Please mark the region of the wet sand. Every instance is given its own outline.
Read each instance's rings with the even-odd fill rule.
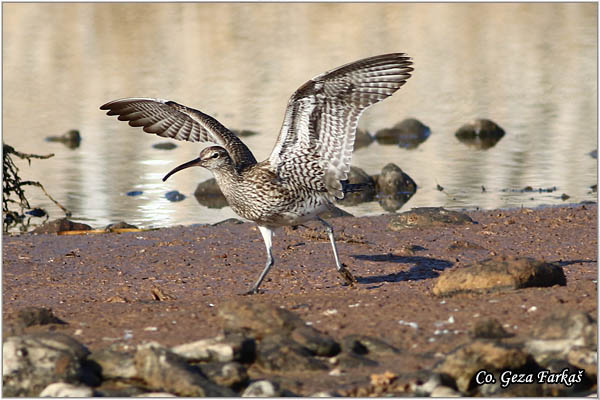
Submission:
[[[263,293],[250,297],[251,301],[272,303],[293,311],[314,327],[338,340],[349,334],[362,334],[379,337],[403,351],[369,371],[383,372],[387,369],[409,372],[432,368],[443,354],[472,339],[470,333],[477,321],[483,318],[494,318],[518,338],[529,335],[534,327],[552,312],[563,309],[597,314],[597,204],[577,204],[569,206],[529,209],[473,211],[467,213],[477,224],[413,228],[395,232],[385,228],[395,214],[359,218],[347,217],[330,219],[335,230],[340,257],[359,281],[355,288],[344,286],[337,273],[327,236],[318,223],[307,224],[314,229],[278,229],[274,238],[275,265],[261,287]],[[251,223],[227,223],[217,226],[174,227],[151,231],[63,236],[52,234],[3,236],[3,335],[10,335],[49,330],[69,334],[93,350],[115,343],[136,344],[152,340],[170,346],[214,336],[222,332],[223,323],[217,316],[220,305],[248,290],[264,266],[265,256],[264,244],[256,226]],[[564,269],[567,286],[536,287],[479,294],[459,294],[448,297],[436,297],[431,291],[442,270],[460,268],[496,255],[527,257],[558,263]],[[306,372],[280,377],[299,393],[308,394],[327,389],[332,385],[354,385],[370,380],[363,370],[357,369],[341,377],[314,372]],[[47,307],[68,324],[22,327],[18,322],[17,311],[28,306]],[[448,332],[438,333],[442,322]],[[261,371],[251,371],[251,377],[258,377]],[[452,245],[470,243],[467,247]]]

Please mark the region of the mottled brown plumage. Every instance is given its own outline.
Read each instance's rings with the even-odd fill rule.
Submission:
[[[144,131],[173,139],[197,142],[212,142],[220,145],[203,149],[199,157],[172,170],[163,180],[178,171],[193,166],[201,166],[211,170],[230,205],[237,214],[258,224],[267,248],[267,264],[250,292],[255,293],[273,264],[271,248],[272,230],[283,225],[297,225],[312,219],[319,219],[327,229],[333,248],[337,269],[348,282],[352,283],[354,279],[339,260],[331,226],[317,216],[331,207],[332,200],[343,197],[342,181],[346,179],[349,171],[356,130],[360,116],[367,107],[390,96],[404,84],[412,71],[410,58],[401,53],[392,53],[368,58],[347,64],[317,76],[300,87],[290,98],[281,130],[272,153],[267,160],[258,163],[250,151],[239,138],[213,118],[201,112],[173,102],[159,99],[130,98],[113,101],[102,106],[101,110],[109,110],[107,115],[119,115],[118,120],[129,121],[130,126],[143,127]]]

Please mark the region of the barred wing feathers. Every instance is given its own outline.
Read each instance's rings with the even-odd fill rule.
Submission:
[[[269,159],[272,168],[283,178],[316,190],[325,191],[338,198],[343,198],[341,181],[346,179],[349,171],[358,121],[363,111],[370,106],[390,96],[400,88],[410,76],[412,60],[403,53],[392,53],[368,58],[347,64],[317,76],[300,87],[290,98],[278,139]]]
[[[234,134],[212,117],[199,111],[174,102],[160,99],[140,98],[126,98],[107,103],[100,107],[101,110],[108,110],[107,115],[118,115],[118,120],[129,121],[129,125],[136,127],[142,127],[145,132],[178,140],[194,142],[211,142],[223,146],[229,153],[235,164],[240,169],[257,163],[254,156],[245,144]]]

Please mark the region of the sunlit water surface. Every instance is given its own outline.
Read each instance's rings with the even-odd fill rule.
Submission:
[[[538,3],[516,4],[233,4],[4,3],[3,8],[3,141],[26,153],[56,154],[49,160],[17,161],[23,178],[42,181],[48,192],[73,212],[73,219],[99,227],[121,220],[143,227],[214,222],[235,216],[230,208],[209,209],[197,203],[193,195],[196,185],[212,176],[200,167],[176,174],[165,184],[160,178],[174,166],[194,158],[205,145],[179,142],[176,150],[155,150],[151,145],[165,140],[108,117],[97,108],[105,102],[122,97],[156,97],[174,100],[213,115],[229,128],[254,130],[260,134],[244,139],[259,160],[266,158],[274,144],[289,95],[309,78],[347,62],[382,53],[402,51],[414,58],[415,72],[406,85],[391,98],[369,109],[360,120],[360,127],[371,132],[390,127],[406,117],[416,117],[431,128],[432,135],[414,150],[374,143],[355,152],[352,163],[373,175],[393,161],[415,180],[419,190],[399,211],[421,206],[442,206],[448,208],[491,208],[562,204],[563,192],[574,202],[597,199],[590,186],[597,182],[597,161],[587,153],[597,148],[597,3],[544,4]],[[455,139],[455,129],[475,118],[491,118],[507,132],[497,145],[485,151],[469,147]],[[44,141],[46,136],[59,135],[70,129],[79,129],[83,139],[78,149]],[[54,219],[63,215],[36,187],[26,191],[33,206],[45,207]],[[355,215],[372,215],[384,212],[376,201],[345,209]],[[189,197],[174,204],[164,194],[175,189]],[[523,187],[546,188],[556,186],[557,191],[522,193]],[[144,191],[140,197],[126,196],[132,190]]]

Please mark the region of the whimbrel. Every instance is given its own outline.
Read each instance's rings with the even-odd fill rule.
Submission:
[[[330,208],[334,200],[344,196],[342,184],[349,172],[357,125],[362,112],[368,107],[390,96],[400,88],[410,76],[412,61],[403,53],[393,53],[366,58],[323,73],[308,81],[292,94],[287,106],[282,127],[273,150],[268,159],[258,163],[250,150],[238,137],[210,116],[172,101],[146,98],[127,98],[113,101],[99,107],[135,127],[142,127],[145,132],[175,139],[196,142],[211,142],[220,145],[203,148],[198,158],[176,167],[164,177],[163,181],[173,174],[188,167],[201,166],[211,171],[232,209],[243,218],[256,222],[266,245],[267,259],[265,267],[249,293],[257,293],[260,285],[274,263],[272,252],[273,229],[286,225],[299,225],[308,220],[317,219],[325,226],[332,246],[337,270],[350,285],[357,281],[339,260],[332,226],[318,216]]]

